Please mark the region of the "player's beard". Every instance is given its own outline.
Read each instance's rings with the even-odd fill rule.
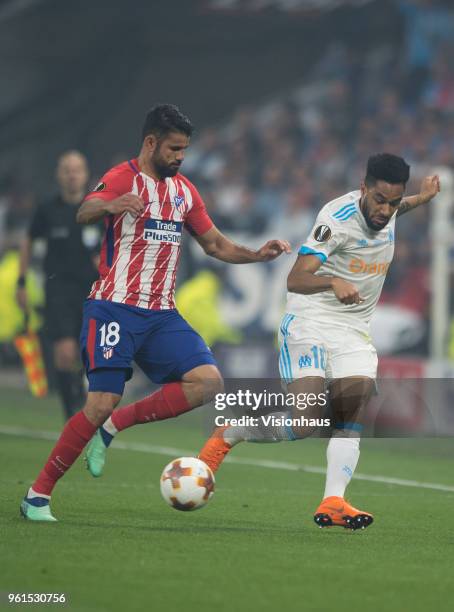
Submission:
[[[181,164],[177,164],[171,165],[167,164],[160,156],[155,154],[151,160],[157,174],[162,178],[171,177],[175,176],[178,172]]]
[[[361,210],[365,219],[367,226],[374,231],[379,231],[383,229],[388,224],[389,220],[382,224],[378,224],[372,220],[370,216],[367,196],[365,195],[362,203]]]

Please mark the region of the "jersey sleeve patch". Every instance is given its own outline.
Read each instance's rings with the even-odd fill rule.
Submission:
[[[313,235],[314,239],[318,242],[324,242],[328,241],[331,237],[332,236],[332,232],[329,226],[328,225],[320,224],[315,229]]]
[[[111,201],[126,193],[131,192],[133,181],[133,172],[127,161],[109,170],[105,175],[101,177],[100,181],[93,190],[88,193],[84,200],[85,201],[92,199],[100,199],[104,201]]]

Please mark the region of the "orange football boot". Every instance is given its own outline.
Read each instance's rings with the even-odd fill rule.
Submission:
[[[198,458],[206,463],[211,469],[213,473],[217,471],[227,454],[231,449],[233,447],[224,440],[223,432],[229,427],[227,426],[222,427],[218,427],[204,445],[199,454]]]
[[[348,503],[344,498],[336,496],[331,496],[322,500],[314,516],[315,523],[321,528],[325,527],[338,526],[353,530],[364,529],[373,523],[373,516],[366,512],[357,509]]]

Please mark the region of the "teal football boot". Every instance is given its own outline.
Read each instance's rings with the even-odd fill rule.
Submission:
[[[85,456],[86,465],[88,470],[93,477],[99,477],[102,475],[105,463],[106,453],[108,447],[105,444],[99,429],[98,429],[89,444]]]
[[[57,520],[52,514],[50,509],[49,500],[45,498],[38,497],[30,498],[25,497],[21,503],[20,510],[21,515],[26,519],[31,521],[52,522],[56,522]]]

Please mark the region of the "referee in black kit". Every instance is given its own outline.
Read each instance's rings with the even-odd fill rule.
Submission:
[[[22,310],[27,311],[27,297],[25,287],[25,278],[30,262],[32,243],[40,239],[46,242],[47,249],[44,261],[45,287],[45,332],[53,345],[53,359],[58,390],[67,420],[84,405],[85,397],[84,379],[80,361],[78,340],[82,321],[82,307],[92,283],[97,277],[96,260],[101,234],[99,226],[83,226],[76,223],[76,212],[86,193],[89,174],[87,160],[80,152],[71,150],[62,154],[58,160],[56,176],[59,187],[58,195],[43,202],[34,212],[28,232],[21,245],[20,268],[17,290],[17,300]]]

